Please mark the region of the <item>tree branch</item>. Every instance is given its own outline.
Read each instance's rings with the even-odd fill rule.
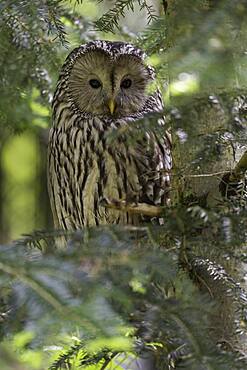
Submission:
[[[150,205],[145,203],[133,203],[135,202],[130,203],[126,201],[122,200],[104,198],[100,201],[100,205],[105,207],[108,208],[118,210],[123,212],[127,212],[133,214],[140,214],[145,215],[151,217],[158,217],[162,214],[163,208],[164,207]]]

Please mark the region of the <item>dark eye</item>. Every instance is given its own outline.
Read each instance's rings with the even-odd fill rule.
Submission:
[[[125,89],[129,88],[132,84],[132,81],[129,79],[124,79],[121,83],[120,87]]]
[[[100,87],[101,87],[101,82],[99,80],[95,79],[91,79],[90,81],[89,79],[89,83],[92,88],[97,89]]]

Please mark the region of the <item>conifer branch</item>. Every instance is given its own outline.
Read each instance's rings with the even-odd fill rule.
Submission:
[[[147,13],[147,19],[149,23],[157,18],[157,15],[156,15],[152,5],[147,4],[146,0],[120,0],[116,0],[113,7],[94,23],[96,29],[105,32],[111,32],[113,33],[115,29],[120,29],[119,22],[121,18],[125,16],[127,10],[134,12],[134,5],[136,1],[137,1],[140,10],[145,9]],[[103,0],[98,1],[102,2]]]

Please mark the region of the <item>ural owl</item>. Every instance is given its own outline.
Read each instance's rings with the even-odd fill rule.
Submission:
[[[122,212],[101,206],[100,201],[102,197],[126,200],[130,199],[155,205],[166,205],[169,197],[169,175],[171,167],[170,137],[162,126],[163,134],[159,135],[149,127],[145,130],[138,130],[136,122],[151,113],[162,111],[163,107],[160,91],[149,93],[149,88],[155,77],[153,68],[145,64],[145,53],[127,42],[94,41],[74,49],[67,58],[60,74],[53,100],[53,125],[50,132],[48,155],[48,185],[55,226],[64,229],[76,229],[87,226],[111,223],[134,224],[140,222],[141,216]],[[164,121],[159,118],[159,125],[164,125]]]

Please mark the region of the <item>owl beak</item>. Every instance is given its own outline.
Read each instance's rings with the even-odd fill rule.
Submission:
[[[109,108],[111,115],[114,113],[116,106],[116,104],[114,100],[112,99],[110,99],[108,103]]]

